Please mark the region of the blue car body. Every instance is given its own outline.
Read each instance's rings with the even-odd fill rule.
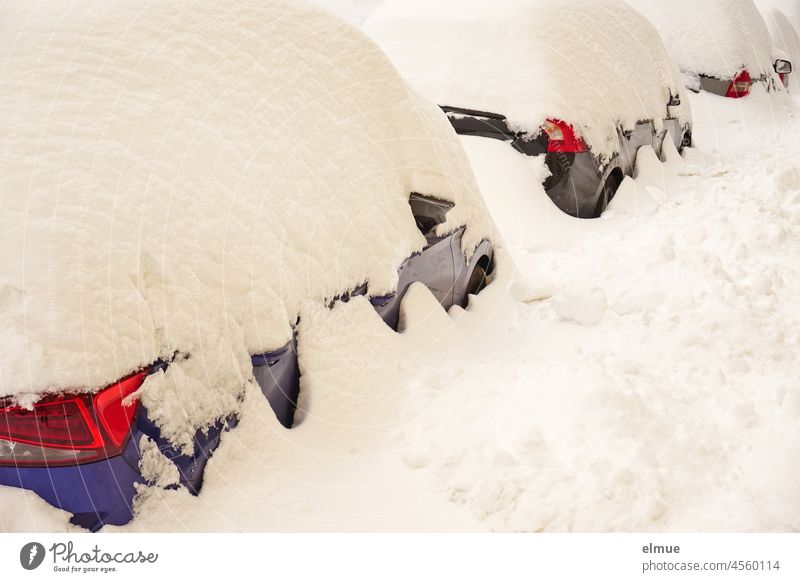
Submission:
[[[0,466],[0,484],[34,491],[49,503],[73,514],[72,523],[96,532],[106,524],[120,525],[128,523],[133,518],[133,502],[138,484],[145,484],[138,465],[142,455],[140,445],[143,435],[154,441],[163,455],[174,463],[180,475],[180,484],[196,495],[200,491],[206,464],[219,444],[223,433],[236,425],[237,419],[233,417],[219,421],[212,426],[197,431],[194,438],[194,452],[190,455],[184,454],[173,446],[150,419],[144,406],[140,406],[130,432],[130,436],[120,454],[100,461],[68,466],[44,467]],[[435,199],[411,195],[415,215],[434,214],[427,222],[417,223],[429,243],[422,251],[408,258],[400,267],[397,291],[389,295],[369,298],[375,310],[392,329],[397,329],[401,302],[409,286],[415,282],[424,282],[445,309],[457,304],[466,306],[471,276],[477,267],[485,274],[490,272],[493,258],[490,241],[481,242],[468,262],[461,248],[464,227],[443,236],[434,234],[435,226],[444,221],[444,215],[452,205]],[[277,350],[252,356],[253,374],[281,424],[291,429],[300,388],[300,378],[296,336],[289,343]],[[367,285],[362,286],[336,299],[345,302],[353,297],[367,294]],[[170,363],[158,361],[146,371],[150,374],[163,372]]]

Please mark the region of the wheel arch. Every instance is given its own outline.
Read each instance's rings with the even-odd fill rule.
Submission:
[[[598,186],[594,196],[594,203],[596,204],[602,195],[604,187],[609,178],[613,177],[617,181],[616,188],[619,187],[627,174],[623,165],[623,161],[620,155],[616,154],[608,163],[604,169]]]

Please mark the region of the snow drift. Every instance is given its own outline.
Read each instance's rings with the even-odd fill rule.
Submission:
[[[432,3],[421,0],[388,0],[366,22],[365,29],[380,44],[402,72],[423,94],[439,104],[500,113],[521,129],[536,131],[547,118],[560,118],[576,125],[596,153],[610,155],[619,149],[616,127],[633,128],[638,120],[653,119],[660,131],[670,95],[681,96],[683,82],[654,28],[648,21],[620,0],[502,0],[498,2],[443,0]],[[682,121],[689,121],[688,109],[683,110]]]
[[[445,197],[457,203],[440,229],[448,231],[467,223],[464,252],[486,237],[488,227],[463,150],[443,114],[410,91],[381,51],[361,32],[325,11],[296,1],[232,2],[166,0],[154,3],[115,0],[81,5],[81,14],[39,3],[45,17],[9,7],[1,45],[4,82],[0,88],[0,199],[2,203],[0,305],[2,311],[0,393],[30,403],[43,391],[96,390],[142,366],[178,351],[193,356],[171,366],[162,382],[146,382],[142,398],[148,408],[171,412],[183,419],[181,436],[174,426],[168,433],[178,440],[236,408],[243,385],[252,379],[249,355],[284,345],[305,302],[317,304],[366,282],[372,295],[392,290],[401,261],[426,244],[409,210],[408,195],[414,191]]]

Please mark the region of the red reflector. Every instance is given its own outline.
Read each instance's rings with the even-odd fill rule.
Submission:
[[[125,442],[130,431],[130,427],[139,402],[132,402],[127,405],[123,403],[124,399],[138,389],[142,384],[146,376],[146,372],[141,372],[123,380],[118,383],[107,388],[95,396],[94,404],[97,415],[111,440],[116,447],[120,447]]]
[[[749,72],[744,68],[732,81],[727,92],[726,97],[735,99],[744,97],[748,95],[752,84],[752,80]]]
[[[582,138],[576,136],[573,126],[563,121],[555,119],[548,119],[542,126],[543,131],[548,135],[547,153],[580,153],[588,151],[588,147]]]

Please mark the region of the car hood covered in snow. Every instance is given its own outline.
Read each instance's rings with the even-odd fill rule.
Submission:
[[[752,0],[626,0],[653,23],[661,34],[673,58],[683,72],[692,75],[705,75],[725,79],[733,78],[742,68],[747,68],[753,79],[772,74],[772,53],[769,33],[762,17]]]
[[[493,3],[480,0],[387,0],[365,24],[366,31],[378,41],[399,68],[425,95],[440,104],[503,114],[518,128],[535,133],[547,118],[559,118],[576,125],[596,153],[610,156],[619,148],[615,127],[631,128],[639,121],[653,118],[660,129],[671,95],[681,95],[683,83],[651,23],[621,1],[611,0],[501,0]],[[680,116],[689,121],[688,106]]]
[[[29,401],[44,390],[97,389],[149,363],[179,351],[192,357],[168,370],[173,380],[160,398],[150,394],[150,406],[170,397],[196,425],[230,412],[251,374],[250,355],[283,346],[306,300],[315,305],[367,281],[372,295],[393,290],[401,261],[425,245],[408,206],[412,190],[455,201],[442,232],[468,224],[463,247],[468,254],[490,229],[462,148],[441,110],[412,93],[377,46],[357,29],[322,10],[295,1],[162,1],[151,3],[118,0],[82,6],[80,17],[65,9],[42,26],[18,12],[8,17],[2,45],[3,81],[0,91],[0,195],[2,202],[0,305],[2,312],[0,393]]]

